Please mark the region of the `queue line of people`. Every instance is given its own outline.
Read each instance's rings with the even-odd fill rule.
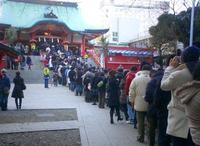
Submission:
[[[69,85],[69,89],[75,92],[75,95],[80,95],[84,94],[86,102],[92,102],[94,106],[99,102],[99,108],[105,108],[106,103],[110,109],[110,123],[115,124],[114,113],[116,113],[117,121],[123,120],[120,110],[124,113],[125,120],[129,123],[133,124],[138,130],[138,134],[137,141],[143,143],[145,138],[145,121],[148,121],[149,134],[148,134],[150,146],[155,146],[156,129],[158,128],[158,146],[170,146],[171,144],[174,146],[192,146],[199,145],[199,129],[200,121],[199,117],[196,113],[200,113],[199,104],[199,91],[197,87],[199,87],[199,69],[199,48],[193,46],[185,49],[180,56],[171,56],[167,65],[168,67],[164,70],[161,68],[156,71],[152,70],[152,66],[148,64],[142,65],[140,72],[136,67],[132,67],[129,71],[118,68],[116,71],[112,70],[106,70],[86,65],[80,60],[72,56],[64,57],[61,64],[60,63],[54,75],[58,77],[58,81],[63,85]],[[192,90],[196,94],[191,94],[191,92],[185,92],[188,90]],[[194,98],[196,102],[188,102]],[[192,108],[191,105],[195,105]]]
[[[140,142],[144,142],[145,125],[144,122],[145,117],[147,117],[149,128],[149,146],[155,146],[156,125],[158,128],[158,146],[170,146],[172,143],[172,146],[192,146],[199,145],[200,136],[199,133],[200,124],[200,120],[198,115],[200,111],[200,99],[198,95],[199,91],[198,87],[199,83],[198,78],[200,76],[199,72],[200,68],[199,64],[200,49],[194,46],[186,48],[182,53],[181,56],[172,56],[169,61],[168,66],[165,70],[160,69],[156,72],[151,70],[152,69],[144,65],[141,72],[137,72],[136,77],[133,79],[129,88],[129,98],[136,112],[138,125],[138,135],[137,140]]]

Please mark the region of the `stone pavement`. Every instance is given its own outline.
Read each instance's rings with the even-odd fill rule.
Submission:
[[[61,87],[63,86],[55,87],[50,87],[49,89],[45,89],[42,84],[27,84],[27,88],[25,91],[25,97],[23,101],[22,109],[52,109],[73,108],[77,108],[78,120],[70,121],[61,121],[45,122],[23,123],[18,123],[0,124],[0,133],[24,132],[31,131],[49,130],[70,129],[74,129],[79,128],[81,137],[82,146],[147,146],[147,141],[146,144],[141,144],[136,141],[137,132],[132,125],[129,125],[124,122],[117,122],[115,119],[115,124],[111,125],[109,122],[109,108],[104,109],[100,109],[96,106],[90,104],[92,103],[86,103],[83,96],[75,96],[73,92],[69,91],[67,87]],[[9,97],[9,104],[8,106],[9,110],[15,110],[15,106],[14,99]]]

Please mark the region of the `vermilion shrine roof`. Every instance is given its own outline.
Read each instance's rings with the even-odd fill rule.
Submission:
[[[30,28],[38,24],[45,22],[49,23],[61,24],[71,31],[75,32],[88,33],[104,33],[108,31],[108,29],[106,28],[99,28],[95,26],[90,25],[86,23],[81,15],[80,10],[78,7],[77,3],[67,2],[63,2],[44,0],[4,0],[0,2],[0,23],[6,25],[8,25],[19,28]]]

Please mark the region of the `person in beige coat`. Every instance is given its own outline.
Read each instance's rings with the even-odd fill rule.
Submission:
[[[187,118],[188,120],[190,131],[192,138],[193,142],[197,145],[200,146],[200,108],[200,61],[197,66],[195,68],[193,75],[194,80],[193,81],[186,84],[179,88],[175,93],[178,98],[181,102],[181,103],[185,105],[185,109]]]
[[[136,76],[132,81],[129,88],[129,100],[132,104],[133,105],[136,112],[137,119],[138,125],[138,135],[137,140],[140,142],[144,142],[144,134],[145,128],[144,124],[147,110],[148,108],[148,104],[144,99],[144,98],[146,91],[146,87],[149,81],[151,80],[150,75],[151,66],[147,65],[145,65],[142,67],[142,71],[139,71],[136,75]]]
[[[169,112],[168,113],[168,122],[167,131],[166,131],[171,137],[172,135],[172,145],[175,146],[193,146],[192,140],[191,140],[189,135],[188,137],[189,131],[188,122],[186,117],[184,104],[182,104],[175,94],[175,90],[180,87],[184,84],[188,82],[193,80],[192,73],[195,65],[199,58],[199,48],[193,47],[187,47],[181,56],[182,64],[177,56],[173,58],[170,62],[170,64],[165,70],[164,75],[161,82],[161,89],[167,91],[171,91],[172,93],[172,97],[168,107]]]

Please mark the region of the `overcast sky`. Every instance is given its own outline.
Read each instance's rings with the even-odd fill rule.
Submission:
[[[60,1],[69,1],[76,2],[78,1],[79,5],[79,6],[81,9],[81,13],[86,20],[91,21],[92,21],[93,24],[96,25],[98,24],[99,26],[102,22],[102,19],[99,18],[104,16],[101,15],[103,15],[101,11],[99,9],[99,5],[101,1],[101,0],[57,0]],[[168,1],[173,2],[175,1],[176,11],[179,12],[185,9],[184,4],[183,6],[183,2],[184,0],[156,0],[159,1]],[[192,0],[186,0],[187,4],[187,6],[191,6],[192,2]],[[145,1],[150,2],[155,0],[130,0],[131,1]],[[117,0],[118,2],[123,1],[121,2],[127,1],[129,0],[118,0]],[[196,0],[197,3],[198,0]]]

